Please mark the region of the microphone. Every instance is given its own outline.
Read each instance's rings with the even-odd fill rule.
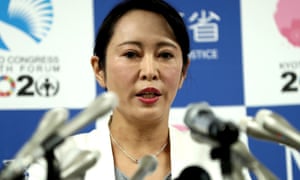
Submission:
[[[103,116],[117,106],[118,102],[118,98],[116,94],[112,92],[106,92],[101,95],[94,100],[89,106],[82,111],[76,116],[67,124],[63,126],[57,130],[57,135],[63,139],[69,136],[74,134],[77,131],[94,121],[99,117]]]
[[[145,177],[146,176],[154,172],[158,164],[158,162],[155,156],[151,155],[145,155],[139,162],[139,167],[137,171],[135,173],[130,179],[131,180],[143,180]]]
[[[214,145],[221,144],[226,145],[230,145],[238,140],[239,133],[239,129],[231,122],[226,122],[222,120],[215,116],[213,112],[209,107],[209,105],[205,102],[195,104],[191,104],[187,107],[187,111],[185,115],[184,120],[185,124],[190,128],[191,132],[192,138],[198,142],[205,140]]]
[[[17,153],[16,158],[21,158],[23,157],[32,151],[35,147],[39,145],[53,133],[58,127],[62,126],[69,115],[69,112],[64,108],[57,108],[47,111],[43,116],[43,117],[34,133],[28,142],[23,146],[21,150]]]
[[[62,143],[66,138],[93,121],[98,117],[102,116],[106,114],[118,104],[118,100],[116,94],[112,92],[106,92],[101,95],[94,100],[87,108],[82,111],[76,116],[68,123],[60,127],[45,140],[43,141],[41,146],[37,146],[31,153],[21,159],[17,161],[12,161],[14,162],[4,172],[0,174],[0,180],[11,180],[17,176],[26,168],[32,163],[54,149],[58,145]]]
[[[262,109],[257,112],[257,113],[255,117],[255,120],[265,129],[272,134],[272,135],[277,137],[279,143],[280,142],[281,143],[289,146],[296,149],[296,150],[300,150],[300,134],[298,130],[297,130],[289,124],[287,120],[280,115],[276,113],[266,109]]]
[[[100,152],[98,151],[93,151],[83,150],[74,154],[73,154],[71,158],[72,160],[67,163],[64,167],[61,167],[61,175],[60,175],[62,180],[72,180],[76,178],[78,178],[83,179],[86,171],[96,163],[100,156]]]
[[[255,158],[248,150],[248,149],[243,142],[238,141],[231,146],[232,156],[232,161],[234,165],[235,169],[235,171],[233,171],[233,174],[237,175],[238,173],[239,177],[235,178],[238,179],[243,179],[240,177],[242,175],[241,171],[241,167],[243,167],[244,166],[253,171],[256,176],[259,180],[277,180],[278,178],[268,169]]]
[[[11,173],[15,171],[15,167],[17,162],[22,162],[22,159],[33,151],[35,150],[35,148],[39,147],[41,143],[51,135],[58,127],[62,126],[62,125],[68,117],[69,114],[67,110],[63,108],[56,108],[48,111],[44,114],[37,128],[36,128],[35,132],[29,140],[18,152],[15,156],[14,160],[5,168],[5,171]],[[27,167],[28,166],[23,166],[23,167],[17,170],[18,171],[13,173],[17,174],[21,177],[23,173]],[[1,174],[0,177],[2,177]]]
[[[239,123],[240,130],[244,131],[247,134],[253,137],[264,140],[269,141],[273,141],[275,142],[282,141],[281,139],[276,136],[275,136],[262,127],[259,123],[253,120],[254,119],[250,117],[246,117],[242,119],[241,120]]]
[[[190,166],[186,168],[185,168],[177,178],[173,180],[211,180],[211,179],[208,173],[202,168],[198,166]]]

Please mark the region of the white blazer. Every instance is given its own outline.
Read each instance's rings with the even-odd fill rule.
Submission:
[[[109,134],[108,119],[106,122],[94,130],[88,133],[78,134],[67,139],[62,146],[57,149],[56,154],[59,161],[64,162],[64,157],[70,153],[70,149],[74,149],[98,151],[100,152],[100,156],[95,165],[86,171],[85,180],[97,180],[101,179],[110,180],[115,180],[115,170],[111,143]],[[171,169],[172,179],[177,178],[184,169],[189,166],[195,165],[199,166],[208,172],[212,180],[222,180],[221,168],[220,165],[219,160],[212,160],[210,156],[211,147],[207,144],[201,144],[194,141],[191,137],[188,131],[184,132],[180,131],[174,127],[170,126],[169,131],[171,154]],[[46,179],[46,165],[44,161],[40,161],[40,162],[32,165],[28,170],[29,180],[41,180]]]

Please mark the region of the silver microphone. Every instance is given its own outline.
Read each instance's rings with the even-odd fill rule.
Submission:
[[[21,158],[31,152],[35,147],[39,145],[52,134],[56,131],[56,129],[63,125],[68,118],[69,114],[68,110],[64,108],[56,108],[50,110],[45,113],[37,128],[32,136],[28,142],[23,146],[21,150],[17,153],[16,158]]]
[[[271,141],[276,142],[281,141],[280,139],[272,134],[261,126],[261,124],[260,124],[254,120],[253,119],[252,117],[245,117],[244,119],[243,117],[239,123],[239,126],[242,131],[243,131],[248,135],[252,136],[252,137],[267,141]]]
[[[232,157],[232,161],[237,171],[241,171],[241,167],[246,167],[254,172],[254,173],[259,180],[277,180],[278,178],[268,169],[255,158],[248,150],[248,149],[245,144],[239,141],[237,142],[231,146]],[[240,174],[242,173],[238,173],[236,174]]]
[[[41,143],[45,140],[52,134],[56,131],[57,128],[63,125],[69,114],[67,110],[63,108],[56,108],[50,110],[45,113],[40,122],[36,130],[32,136],[29,140],[18,152],[15,156],[15,157],[7,167],[2,171],[0,175],[0,179],[4,179],[7,174],[13,174],[16,176],[22,176],[22,175],[24,171],[27,167],[25,164],[21,165],[24,157],[28,156],[29,154],[37,148],[40,148]]]
[[[67,137],[73,134],[78,130],[82,128],[88,124],[94,121],[99,117],[104,115],[114,108],[118,103],[118,98],[116,94],[112,92],[106,92],[96,98],[87,108],[82,111],[76,116],[68,123],[60,127],[45,140],[43,141],[41,146],[35,147],[31,153],[17,161],[14,161],[13,166],[8,170],[4,170],[4,172],[0,174],[0,180],[10,180],[15,177],[32,163],[38,159],[42,157],[48,152],[53,150],[57,146],[63,142]]]
[[[76,153],[76,156],[71,158],[73,159],[66,165],[60,169],[61,173],[60,175],[62,180],[73,180],[77,178],[78,179],[83,179],[86,172],[86,171],[96,163],[100,156],[100,152],[98,151],[78,150],[80,152]]]
[[[300,151],[300,135],[299,131],[292,127],[285,118],[276,113],[266,109],[262,109],[257,112],[255,119],[258,123],[262,125],[262,127],[272,134],[273,136],[277,137],[278,141],[279,142],[286,145],[296,149]]]
[[[64,126],[63,126],[57,130],[57,134],[62,137],[67,137],[71,135],[80,129],[84,127],[90,123],[94,121],[99,117],[103,116],[109,112],[118,105],[118,98],[116,94],[112,92],[106,92],[101,95],[94,100],[89,106],[82,111],[69,122],[71,123],[69,123]]]
[[[138,169],[135,173],[130,179],[131,180],[143,180],[145,177],[146,176],[154,172],[156,169],[158,162],[155,156],[151,155],[146,155],[140,160],[139,164],[139,168]]]

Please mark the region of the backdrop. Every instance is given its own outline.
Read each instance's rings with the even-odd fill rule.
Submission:
[[[247,116],[255,116],[260,109],[267,108],[285,117],[296,129],[300,129],[300,19],[300,0],[271,0],[267,1],[253,0],[237,0],[231,1],[203,0],[193,1],[167,0],[176,7],[184,19],[191,38],[190,66],[188,77],[173,104],[170,120],[171,124],[182,124],[186,106],[191,103],[208,102],[219,117],[237,122]],[[69,120],[81,110],[99,94],[103,92],[96,84],[89,61],[92,54],[93,41],[98,28],[109,9],[119,0],[0,0],[0,7],[0,145],[0,160],[11,159],[15,154],[30,137],[45,112],[52,108],[59,107],[67,107],[70,112]],[[300,179],[300,155],[297,151],[275,143],[248,137],[249,148],[256,158],[260,161],[281,179]],[[96,127],[92,124],[78,132],[84,132]]]

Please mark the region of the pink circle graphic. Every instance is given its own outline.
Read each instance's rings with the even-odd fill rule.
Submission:
[[[282,36],[284,36],[289,42],[291,44],[294,46],[300,47],[300,11],[299,9],[300,5],[300,1],[298,0],[278,0],[276,12],[275,12],[274,16],[277,27],[279,30]]]

